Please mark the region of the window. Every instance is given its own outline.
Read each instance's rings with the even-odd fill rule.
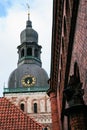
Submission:
[[[66,19],[64,15],[64,35],[65,37],[67,32],[66,23]]]
[[[34,103],[34,113],[37,113],[37,103]]]
[[[27,48],[27,56],[32,56],[32,48]]]
[[[80,80],[79,68],[77,62],[75,62],[74,67],[74,75],[78,80],[79,82]]]
[[[23,112],[24,110],[24,105],[25,104],[21,103],[20,107]]]
[[[44,129],[44,130],[48,130],[46,126]]]

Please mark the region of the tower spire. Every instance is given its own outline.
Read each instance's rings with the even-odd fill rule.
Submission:
[[[27,5],[28,13],[28,20],[30,20],[30,7],[28,3],[25,5]]]
[[[32,22],[30,20],[30,8],[29,3],[26,3],[28,12],[28,19],[26,23],[26,27],[32,27]]]

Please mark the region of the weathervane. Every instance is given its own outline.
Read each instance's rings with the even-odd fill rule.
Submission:
[[[30,20],[30,7],[28,3],[26,3],[28,11],[28,20]]]

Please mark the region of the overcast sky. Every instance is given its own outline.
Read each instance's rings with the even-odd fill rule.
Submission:
[[[50,67],[51,41],[52,23],[52,0],[0,0],[0,97],[3,96],[3,86],[8,87],[8,79],[12,71],[17,68],[18,57],[17,50],[17,46],[20,45],[20,34],[23,29],[25,29],[26,25],[27,17],[27,8],[26,3],[29,3],[30,7],[30,18],[32,22],[33,28],[34,29],[38,32],[39,36],[39,40],[38,44],[42,46],[42,52],[41,56],[42,62],[42,66],[47,72],[49,76],[50,74]]]

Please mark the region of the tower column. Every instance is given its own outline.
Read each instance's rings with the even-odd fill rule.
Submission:
[[[41,52],[41,49],[39,49],[38,54],[38,58],[41,59],[41,54],[40,56]]]
[[[35,54],[35,48],[33,46],[32,50],[32,54],[33,58],[35,56],[34,52]]]
[[[27,49],[28,48],[24,47],[24,56],[27,56]]]

